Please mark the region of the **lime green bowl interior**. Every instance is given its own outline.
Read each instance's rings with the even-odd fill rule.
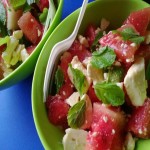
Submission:
[[[35,69],[33,81],[32,86],[32,109],[36,128],[41,141],[45,149],[58,150],[63,150],[62,139],[64,132],[59,129],[51,124],[48,119],[45,107],[45,105],[43,102],[43,88],[44,76],[48,59],[49,55],[54,44],[66,38],[70,35],[74,28],[79,13],[79,9],[67,17],[64,21],[60,23],[48,39],[40,55]],[[89,23],[93,23],[98,26],[100,23],[101,18],[103,17],[109,20],[111,24],[111,28],[114,29],[120,27],[123,22],[132,11],[140,9],[148,6],[150,5],[140,0],[139,1],[135,0],[99,0],[88,4],[84,18],[81,26],[79,32],[80,34],[84,33],[85,29]],[[149,150],[150,144],[150,140],[140,140],[136,145],[136,150]]]
[[[29,75],[33,73],[37,60],[38,57],[46,41],[52,32],[59,23],[61,18],[63,3],[64,0],[58,0],[58,5],[55,16],[51,24],[43,38],[37,46],[33,52],[25,62],[23,63],[9,75],[5,78],[4,77],[1,81],[0,79],[0,90],[6,89],[7,88],[15,84],[29,76]]]

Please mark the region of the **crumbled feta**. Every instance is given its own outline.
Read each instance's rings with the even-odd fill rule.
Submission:
[[[116,66],[121,66],[121,63],[119,61],[115,61],[114,64]]]
[[[110,22],[104,18],[103,19],[102,17],[100,26],[101,30],[104,30],[109,26]]]
[[[41,35],[41,32],[38,28],[37,32],[38,30],[38,37],[42,36]]]
[[[80,94],[78,92],[74,92],[70,97],[66,99],[66,103],[70,105],[71,107],[77,103],[80,99]]]
[[[146,31],[145,39],[144,43],[145,41],[145,44],[150,44],[150,31]]]
[[[25,47],[21,52],[21,60],[24,62],[29,56],[29,55],[26,50]]]
[[[92,79],[94,86],[97,82],[101,82],[104,81],[104,77],[103,70],[101,69],[96,68],[91,65],[91,63],[88,63],[87,68],[87,75]]]
[[[117,87],[118,85],[123,91],[123,82],[120,82],[116,83]]]
[[[125,141],[125,148],[124,146],[125,150],[134,150],[135,148],[135,138],[133,138],[131,133],[127,133],[127,135]]]
[[[89,44],[87,39],[81,35],[80,36],[79,34],[78,39],[80,43],[81,44],[85,46],[85,47],[89,47]]]
[[[142,134],[143,133],[142,129],[140,129],[138,130],[139,134]]]
[[[93,132],[92,135],[94,137],[98,136],[99,133],[97,132]]]
[[[87,57],[83,60],[83,64],[86,68],[87,66],[91,61],[91,57]]]
[[[31,22],[34,22],[33,18],[32,20],[31,18]]]
[[[135,47],[137,46],[136,43],[131,43],[130,46]]]
[[[87,134],[88,132],[84,130],[80,129],[75,129],[69,128],[67,129],[66,129],[65,133],[66,131],[66,133],[63,138],[63,144],[64,150],[85,150],[86,142]]]
[[[103,116],[103,119],[106,124],[108,120],[108,117],[107,116]]]
[[[116,131],[113,129],[112,130],[112,135],[114,135]]]
[[[104,73],[104,80],[107,80],[108,78],[108,73]]]
[[[95,34],[98,34],[101,30],[99,27],[95,30]]]
[[[134,61],[134,57],[133,55],[130,59],[126,59],[126,62],[129,63]]]

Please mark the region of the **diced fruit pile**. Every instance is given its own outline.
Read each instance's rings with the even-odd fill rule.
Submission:
[[[109,23],[104,17],[101,21],[101,26],[97,28],[93,25],[88,26],[84,36],[79,35],[70,48],[61,56],[59,65],[55,75],[55,80],[53,84],[53,89],[54,93],[51,93],[46,102],[46,106],[48,113],[48,117],[51,123],[64,129],[66,132],[63,139],[64,150],[68,150],[72,149],[79,150],[134,150],[136,139],[141,138],[146,139],[150,138],[150,91],[147,89],[150,89],[150,31],[148,31],[148,27],[150,20],[150,8],[146,8],[141,10],[131,13],[125,21],[122,26],[115,30],[112,30],[107,33],[106,32]]]
[[[0,79],[1,79],[7,76],[16,68],[23,62],[24,62],[35,48],[40,41],[42,37],[45,24],[46,18],[48,12],[49,4],[48,0],[39,0],[35,1],[31,0],[32,1],[22,0],[18,1],[10,0],[1,0],[0,3]]]

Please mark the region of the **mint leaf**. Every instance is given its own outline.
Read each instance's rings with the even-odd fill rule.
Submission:
[[[87,84],[87,81],[84,75],[80,70],[76,69],[73,68],[71,64],[70,63],[69,67],[73,75],[73,83],[75,87],[80,94],[81,96],[86,92],[86,88],[85,88]]]
[[[118,66],[113,66],[109,68],[108,71],[108,82],[111,82],[115,83],[120,82],[123,80],[124,75],[124,71],[122,67]]]
[[[94,52],[98,46],[99,45],[100,45],[98,41],[99,41],[99,40],[103,35],[103,31],[100,31],[96,36],[93,43],[92,44],[90,50],[91,48],[91,52]]]
[[[7,36],[3,38],[0,38],[0,46],[4,45],[5,43],[6,45],[9,40],[11,38],[8,36]]]
[[[114,62],[116,58],[116,54],[115,54],[114,50],[106,46],[106,47],[99,48],[101,49],[98,51],[96,51],[92,53],[92,57],[91,64],[97,68],[101,68],[99,69],[105,68],[112,65]]]
[[[72,107],[70,109],[68,113],[67,119],[68,121],[69,126],[72,128],[80,128],[84,122],[85,118],[86,103],[86,102],[85,100],[81,100]]]
[[[129,27],[124,29],[120,32],[124,40],[127,40],[136,36],[138,36],[137,32],[136,34],[135,31],[131,28]]]
[[[22,7],[26,2],[26,0],[9,0],[10,3],[15,10],[16,10]]]
[[[150,61],[149,59],[148,65],[146,71],[146,80],[150,80]]]
[[[111,104],[113,106],[118,106],[123,104],[124,102],[124,93],[122,89],[115,84],[113,83],[107,83],[103,82],[105,83],[97,83],[94,87],[95,92],[97,96],[103,103],[107,104]]]
[[[129,39],[131,41],[137,44],[139,44],[143,42],[144,42],[145,38],[142,36],[138,37],[134,37]]]
[[[60,92],[59,91],[59,90],[63,84],[64,80],[64,76],[63,72],[59,66],[55,74],[55,79],[56,89],[56,93]]]
[[[23,12],[26,12],[31,11],[32,7],[33,6],[31,6],[26,2],[23,8]]]
[[[124,41],[127,41],[128,40],[133,42],[137,44],[139,44],[143,42],[144,41],[144,37],[139,35],[139,34],[135,32],[133,28],[129,27],[125,28],[121,31],[115,30],[111,31],[115,34],[116,33],[121,35]]]
[[[8,35],[7,28],[7,27],[0,22],[0,35],[3,37]]]

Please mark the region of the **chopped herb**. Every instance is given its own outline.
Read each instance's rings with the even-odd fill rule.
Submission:
[[[2,37],[3,37],[8,35],[7,28],[7,27],[0,23],[0,33]]]
[[[150,61],[149,59],[148,65],[146,71],[146,80],[150,80]]]
[[[80,94],[81,97],[86,91],[86,86],[87,88],[86,84],[87,86],[87,81],[84,75],[80,70],[76,69],[73,68],[71,64],[70,63],[69,67],[73,75],[73,83],[75,87]]]
[[[139,34],[135,32],[133,28],[129,27],[126,28],[121,31],[115,30],[111,31],[114,33],[117,33],[121,35],[123,39],[123,40],[127,41],[128,40],[133,42],[137,44],[139,44],[143,42],[144,41],[144,37],[139,35]]]
[[[99,48],[101,49],[98,51],[96,51],[92,53],[92,57],[91,64],[97,68],[100,68],[101,69],[112,65],[114,62],[116,58],[116,54],[115,54],[114,50],[106,46],[106,47]]]
[[[64,80],[64,76],[63,72],[59,66],[55,74],[55,79],[56,89],[56,93],[58,93],[60,88],[62,87]]]
[[[26,2],[23,8],[23,12],[27,12],[31,10],[32,8],[33,7]]]
[[[131,28],[126,28],[124,29],[120,32],[122,36],[124,39],[125,40],[127,40],[134,37],[139,36],[136,32],[135,34],[135,31]]]
[[[113,82],[114,83],[121,82],[124,76],[124,71],[122,67],[118,66],[113,66],[109,68],[108,71],[108,82]]]
[[[67,118],[69,126],[72,128],[79,128],[83,125],[85,118],[86,103],[86,101],[84,100],[82,100],[80,101],[70,108],[70,110],[69,110]]]
[[[144,42],[145,38],[142,36],[138,37],[130,38],[129,40],[133,42],[134,43],[139,44],[143,42]]]
[[[107,104],[111,104],[113,106],[118,106],[123,104],[124,102],[124,93],[122,89],[120,87],[113,83],[108,83],[102,82],[104,83],[97,83],[94,87],[95,92],[97,96],[103,103]]]
[[[94,52],[98,46],[99,45],[99,41],[98,43],[99,39],[103,36],[103,31],[100,31],[96,36],[93,43],[92,44],[90,50],[91,48],[91,52]]]

